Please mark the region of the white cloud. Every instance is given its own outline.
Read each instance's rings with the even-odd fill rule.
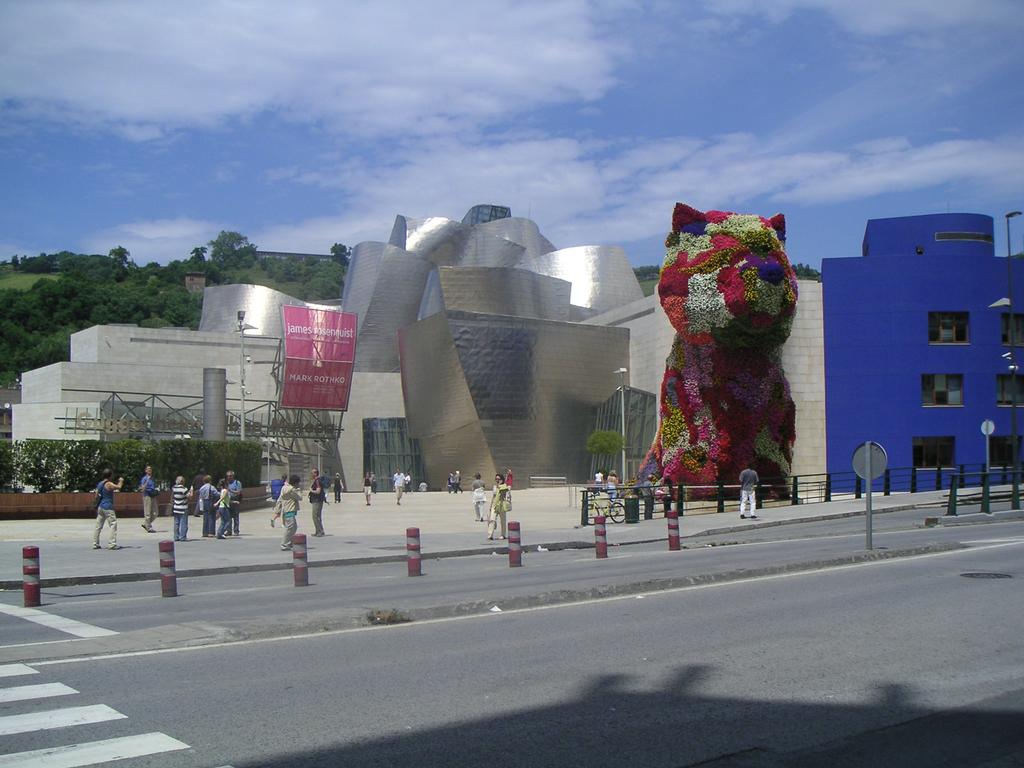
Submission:
[[[78,247],[85,253],[104,253],[119,245],[128,249],[136,263],[141,265],[153,261],[164,263],[174,260],[186,259],[193,248],[205,244],[216,237],[222,229],[231,229],[214,222],[185,218],[143,220],[126,223],[85,236]]]
[[[483,202],[511,205],[514,215],[534,217],[545,234],[558,246],[627,242],[665,232],[672,205],[678,200],[705,208],[753,209],[766,214],[789,205],[831,205],[895,192],[933,189],[949,184],[967,183],[996,192],[1013,190],[1024,172],[1024,140],[1019,137],[985,141],[943,141],[915,146],[903,137],[881,137],[844,150],[776,153],[756,136],[734,134],[701,141],[688,136],[620,146],[561,139],[526,139],[498,144],[459,144],[449,140],[419,147],[417,152],[394,157],[388,169],[352,163],[338,169],[308,174],[292,168],[293,177],[345,191],[349,203],[340,214],[266,228],[251,239],[263,248],[322,251],[334,241],[387,240],[395,214],[460,218],[471,205]]]
[[[302,2],[283,4],[270,0],[239,4],[225,0],[168,5],[119,0],[85,4],[68,0],[0,4],[0,98],[8,120],[41,119],[110,129],[131,140],[149,140],[181,127],[220,125],[230,118],[250,119],[264,111],[275,111],[290,119],[359,134],[432,134],[468,124],[496,120],[547,104],[598,98],[611,84],[616,44],[599,36],[586,4],[573,0],[488,4],[468,1],[439,4],[397,0],[369,3]]]

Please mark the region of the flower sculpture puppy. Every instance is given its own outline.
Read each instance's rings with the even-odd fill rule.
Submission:
[[[784,251],[785,221],[781,213],[771,218],[720,211],[701,212],[677,203],[658,285],[660,301],[676,332],[661,389],[659,431],[640,474],[651,472],[688,484],[732,483],[744,467],[751,466],[764,478],[788,475],[791,467],[795,409],[780,361],[781,347],[789,335],[797,299],[797,279]]]

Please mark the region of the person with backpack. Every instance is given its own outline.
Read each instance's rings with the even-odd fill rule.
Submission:
[[[112,481],[112,469],[105,469],[101,480],[97,485],[95,490],[96,496],[96,507],[97,513],[94,531],[93,549],[100,549],[99,538],[104,524],[109,524],[110,530],[107,549],[114,550],[119,548],[117,544],[117,518],[114,510],[113,493],[122,489],[124,481],[122,476],[116,484]]]
[[[322,520],[322,514],[323,506],[326,501],[326,490],[318,469],[312,469],[312,478],[308,496],[311,506],[313,524],[315,529],[312,535],[315,537],[324,537],[325,533]]]
[[[217,489],[213,485],[211,475],[205,475],[201,485],[198,490],[198,506],[202,513],[203,517],[203,538],[215,537],[216,523],[214,505],[217,493]]]

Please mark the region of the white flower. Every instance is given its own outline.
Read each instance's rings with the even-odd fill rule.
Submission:
[[[690,277],[688,284],[688,296],[686,304],[686,312],[690,333],[708,332],[713,329],[723,327],[729,324],[733,317],[726,307],[724,296],[718,291],[717,272],[709,274],[696,274]]]

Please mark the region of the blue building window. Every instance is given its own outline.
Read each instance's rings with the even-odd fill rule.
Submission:
[[[1024,397],[1022,397],[1022,384],[1020,375],[1015,379],[1011,374],[997,374],[997,405],[1004,406],[1011,406],[1013,402],[1013,382],[1016,381],[1016,401],[1018,405],[1024,405]]]
[[[921,401],[923,406],[963,406],[963,374],[922,374],[921,379]]]
[[[1024,333],[1024,315],[1014,313],[1014,341],[1019,344],[1024,338],[1021,333]],[[1001,338],[1002,344],[1007,345],[1010,343],[1010,335],[1009,314],[1005,313],[1001,315]]]
[[[929,342],[936,344],[964,344],[969,342],[968,326],[969,312],[929,312],[928,318],[929,322]]]
[[[913,437],[913,466],[919,468],[932,468],[953,466],[955,454],[955,438],[951,436],[936,436],[932,437]]]

